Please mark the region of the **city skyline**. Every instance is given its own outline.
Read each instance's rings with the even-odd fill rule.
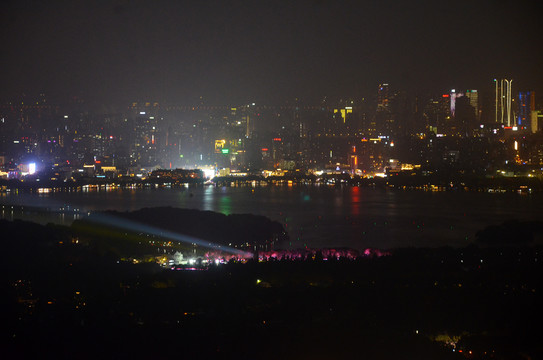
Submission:
[[[377,4],[353,2],[333,2],[324,0],[266,4],[240,1],[228,2],[129,2],[121,1],[97,3],[82,1],[72,3],[10,2],[1,18],[5,25],[1,34],[7,50],[2,58],[3,84],[0,96],[4,101],[24,93],[34,97],[43,92],[57,100],[76,96],[92,103],[116,105],[143,100],[188,104],[197,103],[201,96],[207,104],[280,103],[296,97],[315,102],[325,97],[361,97],[372,93],[378,84],[388,82],[400,88],[415,92],[439,92],[447,88],[492,90],[492,78],[514,78],[513,91],[542,91],[543,71],[537,62],[537,48],[543,26],[536,20],[535,1],[523,1],[512,7],[505,2],[449,3],[420,2],[409,4],[393,1]]]

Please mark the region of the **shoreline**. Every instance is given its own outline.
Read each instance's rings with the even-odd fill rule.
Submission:
[[[0,182],[0,193],[18,192],[37,193],[84,191],[94,191],[124,189],[136,190],[145,189],[160,189],[164,188],[187,189],[198,187],[251,187],[255,188],[272,186],[283,187],[315,186],[334,187],[353,187],[408,191],[439,192],[448,191],[471,192],[506,193],[515,192],[524,194],[539,193],[543,192],[543,182],[537,178],[479,178],[474,183],[458,182],[419,183],[415,184],[398,182],[393,179],[378,178],[368,179],[352,179],[336,178],[332,181],[324,179],[248,179],[231,177],[209,182],[169,182],[143,181],[129,182],[117,181],[105,182],[101,181],[80,183],[74,182],[59,183],[35,182]],[[527,179],[531,182],[522,181]]]

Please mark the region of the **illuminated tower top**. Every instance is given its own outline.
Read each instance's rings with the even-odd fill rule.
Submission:
[[[512,111],[511,107],[512,99],[511,95],[512,91],[512,80],[502,79],[494,79],[495,87],[495,121],[498,123],[505,124],[509,127],[513,126]]]

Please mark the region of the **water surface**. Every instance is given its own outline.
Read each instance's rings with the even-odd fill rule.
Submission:
[[[303,247],[349,247],[360,249],[368,247],[389,248],[412,246],[418,247],[463,246],[473,241],[476,231],[507,220],[543,220],[543,194],[527,194],[509,193],[493,194],[478,192],[434,192],[389,190],[353,187],[299,186],[228,187],[198,186],[188,188],[124,189],[58,192],[44,194],[28,193],[0,193],[0,202],[3,206],[1,216],[8,219],[21,218],[42,223],[53,222],[68,224],[77,216],[69,212],[49,214],[40,214],[9,210],[11,205],[35,206],[89,211],[106,210],[131,211],[146,207],[168,206],[221,212],[225,214],[248,213],[263,215],[283,223],[290,236],[290,242],[281,246],[290,248]]]

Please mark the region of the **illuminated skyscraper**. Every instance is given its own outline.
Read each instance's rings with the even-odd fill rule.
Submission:
[[[500,79],[501,80],[494,79],[495,87],[495,120],[497,123],[506,124],[506,126],[510,127],[514,125],[514,120],[512,117],[512,110],[511,106],[512,100],[511,96],[512,90],[512,81],[514,80]]]
[[[531,112],[531,132],[533,133],[537,133],[539,130],[540,132],[540,124],[543,124],[543,114],[539,111],[536,110]]]
[[[450,93],[450,112],[451,116],[455,117],[456,107],[456,99],[464,96],[469,99],[469,103],[474,109],[475,114],[478,118],[479,111],[478,98],[478,90],[473,90],[459,91],[452,89]]]
[[[456,99],[459,97],[464,96],[464,93],[460,91],[458,92],[454,89],[453,88],[450,92],[450,113],[453,118],[455,116],[456,106]]]
[[[353,107],[351,106],[345,106],[344,108],[338,109],[334,109],[334,114],[339,113],[340,113],[343,123],[346,123],[348,115],[349,113],[350,115],[353,111]]]
[[[351,149],[351,153],[349,155],[349,162],[351,173],[352,174],[354,175],[356,172],[358,168],[358,157],[356,151],[356,146],[353,145]]]
[[[532,111],[535,111],[535,93],[532,91],[528,91],[524,92],[519,92],[518,100],[519,100],[518,108],[517,125],[522,128],[528,128],[531,124],[531,115]]]
[[[395,117],[393,113],[391,103],[395,99],[395,94],[390,91],[389,84],[379,84],[377,95],[377,106],[375,116],[375,125],[377,132],[382,135],[386,135],[391,136],[396,130]]]
[[[377,111],[379,111],[388,110],[389,108],[390,97],[389,92],[389,84],[380,84],[378,89],[377,98]]]
[[[479,106],[478,91],[476,90],[466,90],[465,95],[469,100],[469,104],[474,108],[476,119],[479,119]]]

